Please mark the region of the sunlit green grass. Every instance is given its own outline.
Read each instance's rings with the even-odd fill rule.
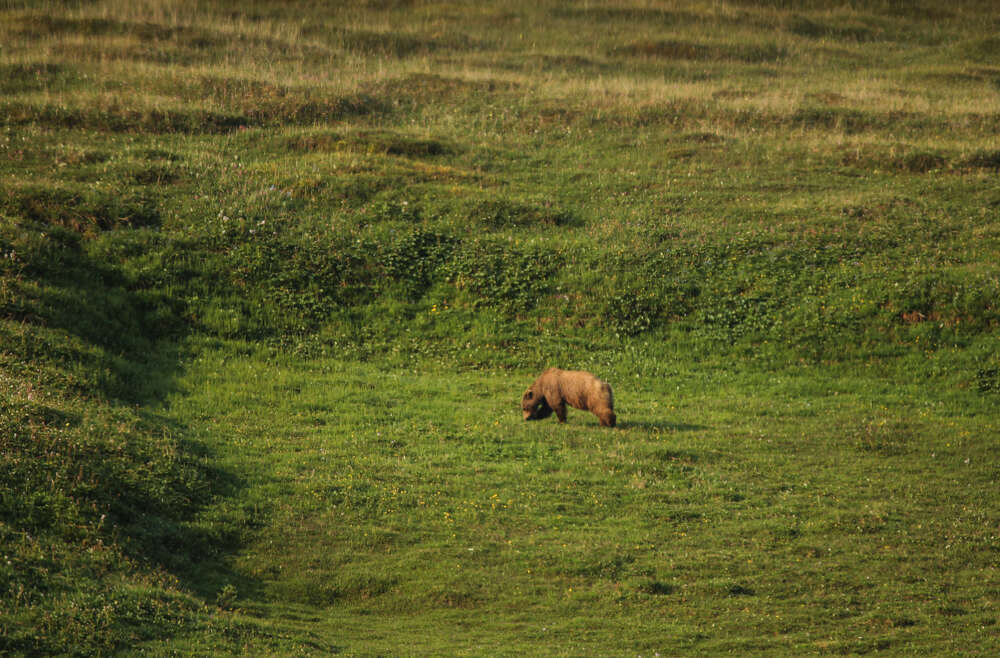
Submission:
[[[401,631],[418,635],[413,651],[441,653],[572,653],[778,650],[790,651],[954,650],[990,644],[993,625],[990,555],[997,549],[988,493],[996,473],[989,458],[997,421],[969,417],[978,404],[973,397],[945,400],[917,387],[897,389],[876,378],[804,368],[759,374],[665,362],[674,374],[666,379],[615,381],[621,426],[604,430],[585,413],[571,413],[569,424],[521,422],[515,404],[531,373],[455,372],[440,369],[386,370],[360,363],[259,355],[241,358],[225,351],[189,360],[169,411],[206,445],[226,471],[242,474],[238,500],[261,516],[251,541],[230,558],[236,595],[232,614],[254,621],[246,639],[262,646],[300,628],[299,614],[312,614],[317,652],[340,646],[362,654],[399,651]],[[226,501],[204,512],[212,523],[228,522]]]

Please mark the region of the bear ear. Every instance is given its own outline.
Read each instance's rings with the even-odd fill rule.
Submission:
[[[524,399],[530,400],[533,399],[533,391],[529,390],[524,394]]]

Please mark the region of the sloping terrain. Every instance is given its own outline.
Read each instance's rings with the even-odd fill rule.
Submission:
[[[1000,16],[991,2],[803,2],[641,3],[210,2],[10,2],[0,12],[0,648],[15,655],[116,653],[438,654],[995,653],[1000,322]],[[592,370],[615,386],[619,428],[602,430],[591,415],[571,410],[568,424],[521,422],[516,400],[538,372],[551,365]]]

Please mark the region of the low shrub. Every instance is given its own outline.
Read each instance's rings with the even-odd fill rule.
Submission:
[[[562,259],[557,253],[542,247],[519,248],[513,241],[488,238],[475,238],[461,243],[447,267],[447,280],[460,290],[471,296],[473,306],[486,306],[495,307],[514,314],[531,310],[553,285],[551,279]]]
[[[472,224],[480,224],[492,229],[515,228],[521,227],[528,228],[544,226],[565,226],[577,223],[576,219],[571,213],[546,206],[541,207],[499,199],[485,199],[471,202],[459,212]]]
[[[457,240],[450,236],[419,228],[404,234],[396,239],[384,249],[381,255],[381,264],[390,285],[398,287],[406,298],[413,299],[419,298],[439,275],[442,265],[449,261],[455,248]]]
[[[628,291],[614,295],[607,300],[603,317],[608,326],[613,330],[616,336],[621,338],[635,336],[648,330],[656,324],[663,314],[663,308],[661,302],[652,294],[646,291]]]

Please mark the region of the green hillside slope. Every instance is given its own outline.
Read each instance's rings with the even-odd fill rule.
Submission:
[[[1000,349],[1000,13],[989,0],[936,3],[729,0],[725,2],[214,2],[99,0],[0,4],[0,653],[58,654],[655,655],[738,653],[996,653]],[[533,377],[548,365],[592,370],[614,386],[620,427],[602,430],[588,413],[571,410],[568,424],[522,422],[516,402]]]

